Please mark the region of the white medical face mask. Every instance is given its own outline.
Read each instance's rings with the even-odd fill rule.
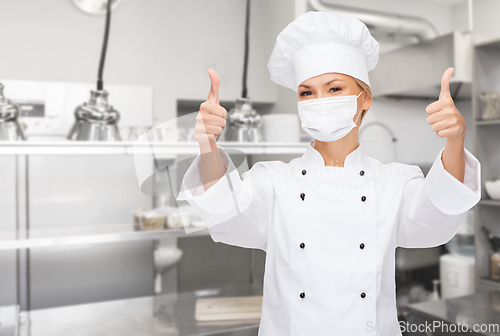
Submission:
[[[357,111],[357,98],[361,95],[362,91],[357,95],[341,96],[313,99],[298,102],[298,111],[302,127],[309,135],[318,140],[324,142],[329,142],[337,140],[343,137],[350,132],[353,128],[357,126],[353,119]],[[356,122],[359,120],[360,113]]]

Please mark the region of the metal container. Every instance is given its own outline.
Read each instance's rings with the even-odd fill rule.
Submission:
[[[261,116],[252,107],[250,98],[238,98],[236,102],[236,106],[229,111],[226,117],[227,124],[223,129],[222,133],[218,136],[217,140],[222,141],[249,142],[263,142],[262,128],[261,127],[262,123]]]
[[[121,137],[117,126],[120,116],[118,112],[112,106],[108,104],[108,92],[104,90],[91,90],[91,97],[88,103],[78,106],[74,112],[76,120],[67,136],[67,139],[79,141],[120,141]]]
[[[20,111],[19,106],[4,97],[3,93],[4,85],[0,83],[0,141],[13,141],[26,140],[24,133],[18,121],[19,113]]]

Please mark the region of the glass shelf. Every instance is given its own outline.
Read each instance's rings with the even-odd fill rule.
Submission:
[[[155,154],[173,155],[178,154],[199,154],[199,146],[197,142],[153,142],[149,143],[143,142],[124,141],[116,142],[73,141],[21,141],[19,142],[0,142],[0,155],[81,155],[104,154],[130,155],[133,154],[149,154],[151,151],[150,145],[154,148]],[[257,143],[221,142],[216,143],[223,148],[232,148],[240,150],[247,154],[298,154],[303,153],[309,142],[279,143],[273,143],[269,142]]]
[[[28,248],[49,247],[75,245],[118,242],[155,239],[159,239],[173,237],[187,237],[205,235],[210,234],[207,228],[203,229],[187,234],[183,228],[141,231],[134,230],[133,224],[120,224],[80,227],[21,230],[13,231],[0,231],[0,250],[23,249]]]

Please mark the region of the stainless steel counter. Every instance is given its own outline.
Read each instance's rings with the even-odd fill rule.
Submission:
[[[220,322],[197,322],[194,318],[195,305],[197,298],[210,297],[262,295],[262,287],[254,286],[235,287],[220,289],[212,289],[131,299],[62,307],[24,312],[20,313],[20,336],[122,336],[126,335],[141,336],[166,336],[225,335],[244,336],[257,335],[260,320],[251,320]]]
[[[491,291],[476,294],[441,300],[423,302],[411,304],[406,307],[410,315],[409,322],[414,323],[417,321],[429,321],[430,324],[434,321],[441,321],[447,324],[462,325],[467,325],[468,331],[462,332],[453,332],[447,333],[436,332],[432,335],[477,335],[500,336],[500,291]],[[474,325],[482,327],[482,330],[474,330]],[[410,333],[410,335],[416,335],[420,333]]]

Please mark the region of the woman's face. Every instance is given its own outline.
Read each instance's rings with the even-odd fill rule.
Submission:
[[[312,99],[332,97],[338,96],[357,95],[362,91],[363,91],[357,100],[358,108],[358,112],[365,110],[371,107],[372,100],[369,97],[355,81],[351,76],[338,73],[326,73],[321,75],[310,78],[300,84],[297,91],[298,93],[298,101],[303,101]]]

